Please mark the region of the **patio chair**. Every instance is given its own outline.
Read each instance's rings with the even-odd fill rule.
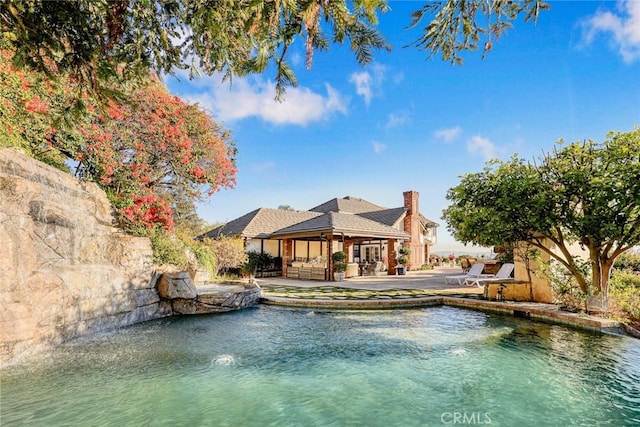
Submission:
[[[513,280],[510,276],[514,269],[514,263],[504,263],[500,268],[496,274],[489,277],[483,276],[485,277],[469,278],[464,281],[464,284],[468,286],[473,286],[484,287],[485,283],[490,282],[497,282]]]
[[[374,276],[381,271],[383,263],[381,261],[377,261],[370,264],[366,267],[366,274],[369,275],[374,275]]]
[[[461,275],[445,276],[445,283],[449,284],[457,281],[460,286],[468,279],[484,277],[493,277],[493,275],[487,274],[481,274],[484,268],[484,264],[480,263],[474,263],[470,268],[466,274]]]

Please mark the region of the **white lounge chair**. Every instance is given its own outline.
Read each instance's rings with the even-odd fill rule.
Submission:
[[[494,275],[486,274],[482,274],[483,269],[485,264],[479,263],[474,263],[466,274],[461,275],[447,276],[445,278],[445,282],[448,284],[457,281],[459,285],[462,285],[465,280],[473,278],[479,278],[484,276],[488,277],[492,277]]]
[[[504,263],[501,267],[496,274],[488,277],[469,278],[464,281],[464,284],[468,286],[474,286],[483,287],[485,283],[490,282],[501,281],[505,281],[514,280],[510,276],[514,269],[514,263]]]

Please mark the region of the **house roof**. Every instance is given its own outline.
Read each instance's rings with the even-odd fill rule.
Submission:
[[[435,222],[430,220],[421,214],[420,215],[420,219],[423,224],[424,227],[425,225],[425,228],[434,227],[438,227],[439,225],[439,224]]]
[[[263,208],[259,208],[221,226],[217,227],[200,236],[214,238],[222,236],[237,236],[249,238],[261,238],[265,239],[269,238],[272,233],[278,230],[309,219],[321,215],[321,213],[305,211],[296,211],[277,209]]]
[[[333,212],[351,213],[358,214],[365,212],[377,211],[386,209],[386,208],[376,205],[363,199],[350,196],[345,197],[340,199],[336,198],[330,200],[309,210],[313,212],[320,212],[324,213]]]
[[[324,214],[290,226],[277,231],[272,234],[272,238],[281,238],[297,236],[302,238],[306,233],[310,236],[317,236],[319,232],[333,233],[334,235],[341,234],[350,237],[389,238],[409,238],[410,234],[400,230],[360,216],[351,214],[333,212],[329,212]]]
[[[392,226],[398,222],[406,214],[406,210],[403,206],[398,208],[386,209],[368,212],[364,212],[357,215],[389,226]]]
[[[396,238],[403,239],[411,236],[407,233],[394,227],[407,213],[406,207],[386,208],[379,206],[360,198],[348,196],[343,198],[334,198],[307,211],[298,211],[264,208],[257,209],[212,230],[200,236],[214,238],[222,236],[234,236],[263,239],[288,237],[289,236],[318,238],[321,232],[357,237],[384,238]],[[420,220],[425,228],[439,226],[420,214]]]

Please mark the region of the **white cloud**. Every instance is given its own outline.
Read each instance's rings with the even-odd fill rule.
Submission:
[[[630,1],[619,1],[617,4],[617,12],[605,11],[599,11],[594,15],[583,21],[582,24],[584,31],[583,37],[586,44],[590,44],[599,33],[611,34],[612,38],[612,43],[618,49],[620,54],[625,62],[630,63],[640,59],[640,1]]]
[[[372,81],[372,77],[368,72],[364,71],[359,73],[354,73],[349,77],[349,82],[354,84],[356,87],[356,93],[364,98],[365,103],[368,107],[373,96]]]
[[[439,139],[447,143],[451,143],[461,135],[462,129],[458,126],[451,128],[441,129],[434,132],[434,136]]]
[[[495,144],[488,139],[480,136],[474,136],[469,140],[467,142],[467,150],[472,154],[479,154],[486,160],[488,160],[496,157],[496,148]]]
[[[349,82],[355,85],[357,94],[363,97],[366,105],[369,106],[373,97],[381,91],[383,81],[385,80],[386,69],[383,65],[377,64],[373,64],[370,69],[371,73],[368,71],[358,72],[352,73],[349,78]]]
[[[222,83],[219,78],[207,78],[210,82],[208,91],[198,95],[186,97],[193,102],[198,102],[201,106],[214,114],[215,118],[224,122],[239,120],[250,117],[258,117],[267,122],[275,124],[287,124],[306,125],[312,122],[323,120],[338,112],[347,114],[348,99],[328,84],[325,85],[327,93],[323,95],[304,87],[287,88],[282,102],[275,101],[275,84],[270,81],[263,81],[260,77],[250,79],[234,78],[231,85],[227,82]]]
[[[261,172],[273,169],[276,167],[276,163],[272,161],[268,161],[268,162],[259,163],[255,163],[251,165],[252,169],[257,172]]]
[[[387,118],[387,121],[385,125],[385,128],[392,128],[404,125],[406,123],[409,121],[409,117],[407,114],[403,113],[390,113]]]
[[[386,150],[387,145],[376,141],[373,141],[372,144],[373,149],[375,153],[380,153]]]

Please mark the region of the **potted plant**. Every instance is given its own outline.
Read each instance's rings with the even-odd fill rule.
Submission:
[[[346,260],[346,255],[343,251],[339,251],[332,254],[334,278],[335,281],[343,281],[345,277],[345,272],[347,267]]]
[[[411,253],[410,248],[405,247],[401,247],[398,252],[401,255],[397,258],[398,266],[396,267],[396,271],[398,275],[405,275],[406,273],[407,267],[409,263],[409,259],[408,255]]]

